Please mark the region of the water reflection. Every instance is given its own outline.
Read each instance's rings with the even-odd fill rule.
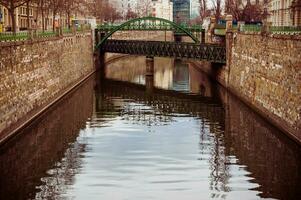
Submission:
[[[74,174],[78,173],[82,163],[79,154],[85,151],[85,144],[77,142],[77,138],[80,130],[84,128],[86,120],[92,115],[93,109],[93,80],[89,80],[86,84],[79,88],[78,90],[67,97],[61,102],[52,108],[34,123],[23,131],[14,139],[0,148],[0,199],[10,200],[8,199],[31,199],[36,196],[36,192],[41,191],[36,197],[43,198],[52,199],[53,195],[57,193],[62,193],[67,189],[66,186],[74,184]]]
[[[173,58],[166,58],[154,57],[154,68],[155,70],[153,80],[148,80],[153,82],[155,87],[165,89],[179,91],[184,92],[188,92],[205,96],[210,97],[214,96],[212,89],[215,89],[212,86],[211,80],[197,68],[194,64],[187,61],[177,60]],[[147,84],[145,75],[146,73],[145,66],[147,61],[146,61],[145,57],[126,57],[121,59],[107,65],[106,68],[106,77],[111,79],[118,80],[126,81],[139,84]]]
[[[0,199],[100,199],[242,199],[274,198],[279,199],[299,199],[301,195],[299,190],[301,181],[301,148],[294,143],[235,98],[212,82],[195,66],[187,62],[182,62],[171,59],[155,58],[155,73],[152,79],[145,77],[145,57],[133,58],[111,63],[106,75],[117,80],[107,80],[95,83],[93,78],[72,95],[60,103],[12,141],[1,148],[0,161]],[[149,90],[149,85],[155,86]],[[134,83],[122,82],[126,80]]]

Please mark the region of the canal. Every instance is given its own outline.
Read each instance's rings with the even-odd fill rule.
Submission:
[[[118,200],[147,199],[158,199],[162,200],[173,199],[258,199],[262,198],[277,199],[301,199],[301,150],[299,146],[241,102],[230,94],[200,71],[199,67],[187,61],[167,58],[154,58],[155,71],[153,77],[145,77],[146,57],[126,57],[110,63],[106,67],[107,80],[99,80],[100,75],[96,74],[46,112],[12,139],[0,147],[0,199],[114,199]]]

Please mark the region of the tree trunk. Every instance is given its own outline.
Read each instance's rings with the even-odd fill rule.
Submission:
[[[37,6],[38,10],[37,8],[37,11],[35,19],[35,28],[38,29],[39,28],[38,17],[39,19],[40,10],[42,10],[43,9],[41,5],[42,1],[41,3],[41,0],[39,0]],[[43,18],[42,19],[43,21]]]
[[[31,29],[30,28],[30,15],[29,2],[26,3],[27,11],[27,30]]]
[[[12,25],[11,29],[12,27],[12,31],[15,35],[16,33],[16,25],[15,12],[14,14],[15,8],[11,8],[10,7],[9,12],[11,16]]]
[[[57,12],[53,11],[53,25],[52,23],[53,28],[52,26],[54,33],[55,31],[55,19],[56,13]]]
[[[44,10],[42,7],[41,11],[42,25],[42,32],[46,31],[45,30],[45,19],[44,14]]]
[[[68,10],[67,15],[67,24],[69,30],[71,28],[70,19],[70,12]]]
[[[47,9],[46,12],[46,20],[47,18],[45,25],[45,30],[49,29],[48,28],[49,18],[49,9]]]

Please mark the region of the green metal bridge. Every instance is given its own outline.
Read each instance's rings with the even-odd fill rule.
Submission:
[[[200,44],[200,33],[204,36],[205,30],[200,26],[194,26],[180,25],[165,19],[154,17],[144,17],[140,18],[132,19],[120,25],[99,25],[95,31],[96,39],[96,49],[102,53],[107,52],[154,56],[170,56],[180,58],[192,58],[202,60],[206,60],[217,63],[226,63],[226,49],[224,45],[204,44]],[[123,40],[111,40],[109,39],[116,31],[173,31],[175,35],[184,35],[190,37],[195,43],[172,42],[156,41],[145,41]]]
[[[167,57],[184,58],[201,60],[205,60],[214,63],[226,63],[226,51],[224,46],[217,45],[211,44],[200,44],[181,42],[172,42],[150,41],[126,40],[107,40],[100,48],[100,52],[106,52],[126,54],[139,55],[143,55],[151,57]]]

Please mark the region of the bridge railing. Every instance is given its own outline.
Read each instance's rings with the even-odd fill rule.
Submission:
[[[149,23],[141,23],[135,22],[137,23],[133,23],[122,28],[121,30],[126,31],[132,30],[135,31],[148,31],[165,30],[169,31],[170,30],[175,30],[179,32],[181,32],[181,30],[179,29],[175,29],[172,25],[164,23],[155,23],[157,22]],[[97,26],[97,29],[101,31],[108,32],[113,30],[120,26],[120,24],[102,24]],[[203,31],[203,29],[201,25],[194,25],[180,24],[179,26],[187,30],[189,30],[193,32],[199,32]]]

